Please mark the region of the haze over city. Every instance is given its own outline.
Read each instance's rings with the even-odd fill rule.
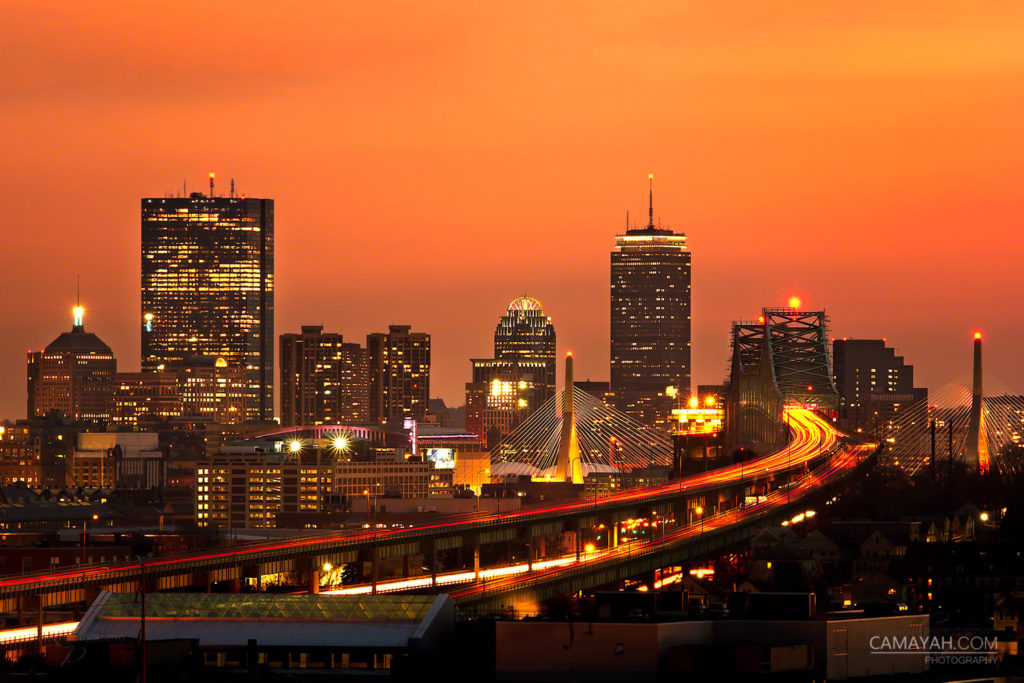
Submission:
[[[1024,323],[1006,307],[1019,296],[1024,140],[1018,124],[1024,54],[1018,46],[1021,7],[944,1],[924,18],[908,2],[855,7],[804,2],[769,8],[747,3],[560,5],[522,13],[517,6],[396,4],[281,6],[164,2],[158,25],[146,20],[153,7],[5,3],[7,69],[0,123],[9,133],[0,180],[8,254],[0,281],[8,307],[0,349],[0,379],[7,385],[24,383],[24,350],[41,348],[70,324],[76,274],[81,274],[87,327],[110,343],[125,370],[138,364],[139,258],[138,197],[202,188],[211,169],[223,189],[233,176],[241,192],[277,199],[277,330],[321,323],[353,340],[393,322],[407,322],[434,335],[433,393],[460,404],[471,357],[485,352],[496,316],[523,290],[539,298],[557,325],[560,350],[575,349],[580,377],[608,378],[608,252],[629,211],[643,219],[647,173],[655,174],[655,219],[687,234],[694,257],[694,380],[720,382],[727,368],[729,323],[796,294],[828,311],[835,336],[886,336],[917,367],[921,383],[935,386],[967,371],[969,333],[978,328],[988,333],[989,371],[1018,391],[1024,384],[1024,368],[1012,365]],[[25,413],[18,393],[7,392],[0,413],[13,418]]]

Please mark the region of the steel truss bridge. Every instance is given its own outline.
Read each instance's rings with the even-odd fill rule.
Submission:
[[[757,321],[738,321],[733,323],[732,338],[732,354],[726,398],[726,422],[725,427],[726,449],[742,445],[759,452],[776,447],[785,439],[784,405],[813,405],[824,411],[836,411],[841,400],[833,382],[829,359],[827,318],[824,311],[802,311],[795,308],[764,308]]]
[[[211,583],[226,581],[236,591],[242,579],[287,572],[305,572],[311,592],[319,589],[320,567],[362,561],[372,564],[375,584],[379,560],[424,554],[436,588],[437,552],[448,549],[471,547],[478,571],[480,545],[526,541],[534,559],[541,538],[574,530],[578,552],[582,531],[602,523],[611,528],[623,520],[649,515],[675,513],[677,520],[698,507],[706,509],[705,539],[709,541],[736,525],[763,524],[781,505],[774,504],[763,509],[763,517],[754,519],[756,512],[719,516],[720,511],[735,509],[751,490],[763,495],[797,480],[787,497],[794,501],[812,486],[822,487],[821,464],[848,460],[849,449],[831,423],[808,409],[788,409],[793,438],[788,446],[760,458],[694,475],[664,485],[630,490],[586,500],[574,500],[515,512],[460,515],[409,528],[335,533],[147,559],[144,568],[133,562],[83,566],[75,569],[10,576],[0,580],[0,611],[42,611],[47,607],[89,601],[102,590],[134,593],[142,583],[150,591],[209,587]],[[674,534],[666,537],[670,541],[684,539]]]

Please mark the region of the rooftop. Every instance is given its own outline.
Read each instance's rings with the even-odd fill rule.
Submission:
[[[385,648],[407,647],[411,638],[419,638],[435,624],[454,621],[454,608],[448,595],[361,595],[155,593],[146,595],[147,639],[197,639],[201,645],[243,646],[251,639],[267,645],[318,646],[328,647],[353,646]],[[104,592],[92,605],[74,632],[78,640],[95,640],[138,637],[140,605],[137,594]]]

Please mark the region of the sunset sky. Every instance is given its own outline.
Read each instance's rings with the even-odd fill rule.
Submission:
[[[3,332],[0,337],[0,419],[25,416],[25,351],[39,349],[70,327],[76,275],[80,273],[86,327],[112,346],[122,371],[139,367],[139,197],[203,188],[211,170],[224,190],[233,176],[241,193],[276,199],[276,334],[314,323],[365,344],[365,334],[402,322],[433,335],[432,394],[461,405],[472,358],[491,355],[494,326],[510,300],[524,291],[540,299],[556,327],[560,351],[574,350],[579,378],[608,379],[609,251],[627,213],[645,214],[648,172],[655,175],[655,218],[687,234],[693,254],[693,350],[695,382],[721,382],[727,370],[729,323],[799,294],[810,308],[826,308],[835,336],[886,337],[917,369],[918,384],[935,388],[970,370],[973,330],[985,331],[987,372],[1016,391],[1024,391],[1022,280],[1024,257],[1024,4],[1006,1],[794,0],[783,2],[262,2],[0,2],[0,90]]]

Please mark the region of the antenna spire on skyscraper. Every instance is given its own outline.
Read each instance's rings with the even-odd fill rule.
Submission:
[[[84,319],[84,310],[81,305],[80,296],[80,275],[76,275],[76,304],[73,310],[73,329],[79,329],[83,327]]]
[[[649,220],[648,229],[654,229],[653,216],[653,173],[649,173]]]

